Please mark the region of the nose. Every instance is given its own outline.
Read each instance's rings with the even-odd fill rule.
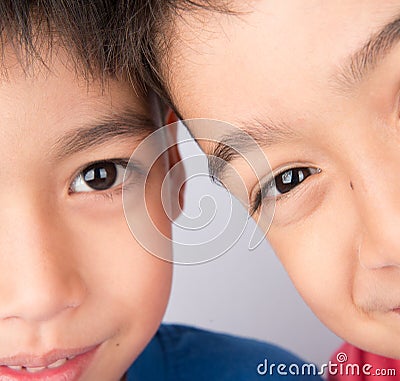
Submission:
[[[0,283],[0,321],[6,319],[20,319],[30,322],[49,321],[65,311],[77,308],[82,304],[85,296],[85,285],[75,264],[73,256],[68,249],[68,229],[64,228],[55,215],[55,211],[49,206],[44,207],[43,203],[25,201],[8,203],[9,208],[4,208],[0,214],[0,266],[1,270]]]
[[[358,246],[358,253],[360,265],[364,268],[371,269],[377,269],[387,267],[400,266],[400,194],[398,191],[400,184],[400,176],[395,174],[399,173],[393,168],[386,166],[377,171],[371,176],[369,176],[368,182],[364,182],[360,189],[354,188],[358,202],[360,221],[362,232]]]

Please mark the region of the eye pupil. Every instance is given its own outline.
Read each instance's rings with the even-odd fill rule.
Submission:
[[[110,162],[96,163],[86,168],[83,173],[83,178],[88,186],[95,190],[104,190],[108,189],[113,186],[117,178],[117,169],[115,164]]]
[[[296,168],[288,170],[275,177],[276,188],[279,192],[279,193],[283,194],[289,192],[307,178],[311,173],[310,169],[302,167],[303,168]]]

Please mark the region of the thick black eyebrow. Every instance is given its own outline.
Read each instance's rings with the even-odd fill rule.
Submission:
[[[154,131],[156,128],[152,119],[144,115],[141,115],[132,111],[126,111],[121,113],[103,117],[95,122],[91,125],[78,128],[64,135],[56,141],[51,150],[56,153],[56,157],[60,159],[79,152],[87,150],[95,146],[99,146],[116,138],[126,137],[142,139]]]
[[[390,52],[399,41],[400,39],[400,18],[398,15],[394,20],[383,26],[379,31],[375,33],[357,50],[353,53],[339,69],[338,73],[335,74],[334,78],[341,88],[348,90],[363,81],[366,75],[372,71]]]

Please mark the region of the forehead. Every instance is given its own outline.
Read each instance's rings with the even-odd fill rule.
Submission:
[[[232,119],[232,112],[245,115],[251,112],[248,106],[250,101],[254,110],[262,108],[270,112],[281,108],[301,111],[311,103],[318,102],[331,85],[331,80],[353,52],[360,48],[371,36],[400,14],[400,6],[397,1],[334,1],[312,0],[301,1],[283,0],[255,0],[242,13],[236,16],[216,14],[211,16],[185,13],[176,19],[178,39],[172,44],[168,76],[173,99],[182,115],[186,118],[203,116]],[[235,110],[229,107],[234,104]]]
[[[78,121],[88,115],[128,109],[143,115],[147,114],[146,99],[135,92],[133,86],[126,80],[118,80],[110,76],[94,75],[90,77],[85,75],[77,65],[72,56],[62,48],[53,46],[51,51],[45,54],[45,60],[37,59],[32,59],[29,64],[25,65],[24,58],[17,55],[12,47],[8,46],[4,50],[1,64],[3,69],[0,78],[0,117],[12,117],[17,113],[39,118],[56,116],[61,120],[64,114]]]
[[[144,98],[137,94],[129,82],[108,78],[103,81],[99,78],[88,79],[82,76],[80,72],[75,70],[73,63],[67,53],[60,50],[52,52],[51,58],[46,61],[45,66],[38,61],[34,67],[28,68],[21,66],[16,56],[11,51],[4,55],[3,62],[7,67],[7,75],[0,76],[0,139],[3,156],[18,157],[24,152],[27,157],[49,152],[62,137],[71,138],[76,135],[75,143],[76,147],[91,147],[101,139],[104,144],[106,137],[110,142],[118,136],[121,142],[123,138],[141,137],[145,126],[150,129],[152,125]],[[84,129],[98,129],[91,134],[83,134]],[[104,137],[98,137],[101,127]],[[78,140],[78,132],[82,134],[82,138]],[[69,146],[64,146],[67,152]]]

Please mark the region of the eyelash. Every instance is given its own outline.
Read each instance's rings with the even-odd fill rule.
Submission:
[[[125,171],[129,164],[129,159],[121,158],[113,158],[115,159],[101,160],[92,162],[87,164],[79,169],[75,175],[70,183],[68,193],[71,195],[80,195],[86,197],[101,197],[109,201],[113,201],[114,196],[118,195],[122,193],[122,183],[114,186],[116,179],[113,184],[109,188],[102,190],[98,190],[94,189],[90,191],[83,191],[77,192],[72,189],[74,182],[81,178],[84,182],[84,172],[87,171],[91,167],[95,167],[99,165],[107,165],[112,164],[116,166],[122,166]],[[90,188],[88,184],[86,185]]]
[[[320,173],[322,169],[311,167],[298,166],[300,167],[293,167],[284,169],[277,173],[273,178],[268,180],[257,192],[254,198],[254,202],[252,204],[250,214],[252,215],[259,210],[264,200],[268,195],[272,188],[276,188],[277,179],[286,173],[291,176],[289,181],[291,181],[293,175],[293,171],[298,171],[298,173],[302,173],[302,175],[297,175],[297,178],[302,177],[292,188],[285,192],[281,192],[278,190],[279,194],[275,196],[277,201],[278,201],[284,197],[288,197],[286,196],[299,186],[301,186],[306,179],[311,176]],[[304,174],[307,170],[309,173]],[[283,182],[285,184],[289,184],[284,182]]]

